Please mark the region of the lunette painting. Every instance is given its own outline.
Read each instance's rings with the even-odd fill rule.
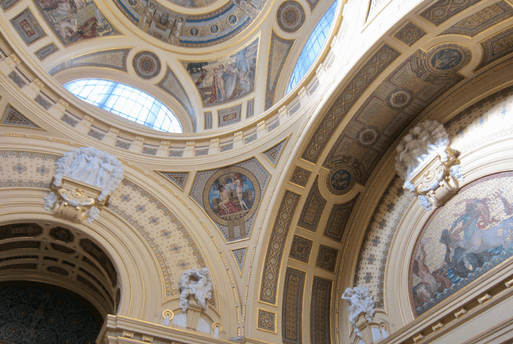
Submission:
[[[445,205],[432,214],[419,236],[410,265],[409,274],[409,288],[411,305],[415,316],[420,315],[487,273],[513,255],[513,196],[509,191],[513,182],[513,172],[502,172],[479,179],[467,185]]]

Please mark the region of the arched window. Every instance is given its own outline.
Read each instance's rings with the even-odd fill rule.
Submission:
[[[74,95],[85,101],[122,117],[147,126],[156,130],[174,133],[182,133],[183,131],[179,121],[173,113],[162,103],[150,95],[130,86],[116,82],[98,79],[85,79],[69,82],[63,86]]]
[[[290,78],[286,93],[290,92],[299,82],[304,76],[315,60],[323,47],[334,20],[335,12],[338,2],[338,0],[336,0],[325,13],[314,29],[305,45],[297,61],[294,69]]]

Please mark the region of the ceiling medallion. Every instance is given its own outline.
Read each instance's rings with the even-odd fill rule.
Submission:
[[[432,49],[427,53],[426,66],[430,72],[438,74],[446,74],[450,71],[457,71],[464,67],[470,60],[471,55],[469,50],[465,46],[454,44],[443,44]]]
[[[277,20],[280,27],[283,31],[291,33],[299,30],[302,26],[305,20],[305,13],[301,5],[295,1],[286,1],[279,7],[277,15]]]
[[[149,79],[153,78],[159,74],[161,68],[161,64],[159,59],[153,52],[144,51],[136,54],[133,60],[133,65],[134,69],[138,76],[144,79]]]
[[[357,143],[359,146],[367,148],[375,144],[378,140],[380,136],[380,132],[379,129],[373,126],[364,126],[357,134]]]
[[[240,167],[232,166],[218,171],[207,181],[203,195],[203,201],[207,212],[212,219],[216,222],[231,228],[235,225],[243,224],[251,218],[257,210],[261,195],[260,186],[255,176],[247,169]]]
[[[353,187],[356,181],[354,172],[352,168],[348,166],[342,166],[338,168],[330,170],[327,176],[326,181],[326,185],[328,189],[332,194],[337,195],[343,195],[349,192]]]
[[[406,89],[399,88],[394,90],[387,96],[387,97],[386,101],[388,106],[393,109],[395,110],[399,110],[405,108],[410,105],[413,100],[413,93],[410,91]]]

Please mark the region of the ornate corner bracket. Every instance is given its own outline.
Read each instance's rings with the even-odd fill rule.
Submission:
[[[81,222],[86,219],[90,223],[99,217],[100,212],[108,203],[110,195],[119,185],[123,177],[123,169],[121,164],[116,158],[105,152],[100,151],[92,147],[74,149],[66,153],[56,163],[56,174],[52,180],[51,191],[45,198],[45,209],[53,212],[54,216],[75,222]]]
[[[403,138],[397,147],[396,166],[397,173],[405,182],[402,187],[408,190],[418,197],[422,206],[427,210],[440,207],[456,194],[460,190],[459,182],[463,182],[463,171],[458,158],[461,153],[451,148],[449,137],[443,125],[435,121],[425,121],[412,129]]]

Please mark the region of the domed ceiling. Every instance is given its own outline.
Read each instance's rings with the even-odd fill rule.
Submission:
[[[5,19],[11,22],[19,36],[11,38],[20,41],[20,46],[25,46],[36,62],[62,84],[86,77],[115,81],[130,85],[154,96],[163,103],[177,116],[185,132],[200,132],[250,122],[277,103],[285,94],[286,86],[297,58],[314,27],[333,1],[321,2],[317,0],[291,0],[280,2],[261,0],[109,0],[96,2],[91,0],[11,0],[3,3],[4,8],[14,10],[4,12]]]
[[[164,0],[159,1],[151,0],[114,0],[115,3],[128,19],[141,30],[154,37],[166,43],[179,46],[192,47],[200,47],[214,45],[225,41],[233,37],[249,26],[262,10],[266,2],[265,0],[232,0],[172,0],[168,1]]]

